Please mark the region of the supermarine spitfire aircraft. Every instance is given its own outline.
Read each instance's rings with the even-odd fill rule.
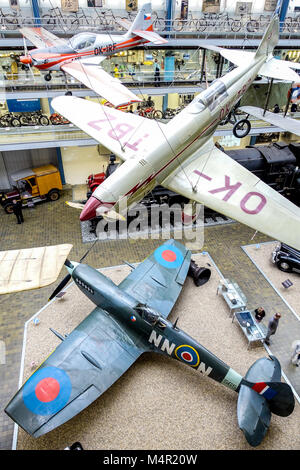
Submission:
[[[153,31],[151,16],[151,3],[142,7],[126,34],[122,36],[116,35],[91,33],[87,32],[77,34],[68,40],[57,37],[42,27],[22,28],[20,30],[24,37],[28,39],[38,48],[28,52],[25,47],[25,55],[20,57],[20,62],[35,67],[41,71],[46,71],[45,80],[51,80],[51,70],[61,71],[67,73],[75,78],[117,107],[125,104],[142,101],[136,95],[129,90],[116,78],[104,71],[99,65],[105,58],[118,52],[134,48],[150,42],[157,44],[162,44],[168,42]]]
[[[55,350],[25,383],[6,407],[5,412],[30,435],[39,437],[72,418],[100,396],[145,352],[156,352],[179,360],[238,393],[238,422],[248,442],[253,446],[259,445],[268,430],[272,413],[282,416],[289,416],[294,408],[294,396],[289,385],[281,382],[281,366],[275,357],[260,359],[253,364],[244,378],[187,334],[178,328],[177,321],[173,324],[167,319],[181,291],[192,263],[191,252],[176,240],[169,240],[159,247],[144,261],[135,268],[118,286],[100,272],[86,264],[66,260],[65,264],[69,273],[51,295],[51,300],[72,278],[81,291],[97,306],[72,333],[66,336],[52,330],[62,341]]]
[[[295,248],[300,250],[300,209],[267,185],[216,147],[213,141],[213,134],[217,127],[228,115],[259,74],[289,81],[298,81],[299,75],[288,67],[293,63],[275,59],[272,54],[279,38],[279,19],[276,13],[270,23],[256,52],[219,50],[226,58],[230,54],[230,60],[238,65],[235,69],[215,81],[167,124],[128,113],[123,113],[80,98],[65,96],[53,98],[52,107],[119,157],[124,163],[96,189],[85,205],[79,218],[83,221],[114,211],[122,213],[122,204],[127,197],[127,207],[130,207],[140,200],[157,185],[161,185],[185,197],[189,200],[201,203]],[[300,124],[292,120],[294,125],[300,136]]]

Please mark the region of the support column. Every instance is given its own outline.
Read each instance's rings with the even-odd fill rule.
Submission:
[[[171,31],[172,29],[172,24],[174,8],[173,7],[173,0],[166,0],[166,25],[165,30],[167,31]],[[167,39],[168,38],[171,36],[167,35]]]
[[[57,151],[58,167],[60,174],[63,186],[65,184],[66,184],[65,178],[63,165],[61,151],[59,147],[57,147],[56,150]]]
[[[289,2],[289,0],[282,0],[281,4],[281,8],[279,10],[279,15],[280,29],[280,33],[282,30],[283,24],[285,20],[288,8]],[[279,1],[281,0],[277,0]]]
[[[39,3],[38,0],[31,0],[32,9],[34,18],[34,22],[36,26],[41,26],[40,11],[39,7]]]

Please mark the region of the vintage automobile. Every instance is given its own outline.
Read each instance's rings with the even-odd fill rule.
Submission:
[[[22,202],[22,207],[31,206],[38,202],[49,200],[54,202],[60,198],[60,191],[62,188],[62,184],[60,174],[57,168],[53,165],[49,164],[33,169],[24,169],[10,175],[14,190],[12,191],[4,193],[0,193],[0,202],[7,214],[13,213],[13,206],[12,201],[15,199]]]
[[[272,253],[272,262],[277,265],[280,270],[285,272],[300,271],[300,251],[297,250],[281,242],[275,249]]]

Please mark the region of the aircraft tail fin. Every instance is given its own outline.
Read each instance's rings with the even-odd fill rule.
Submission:
[[[237,416],[240,429],[243,431],[248,442],[252,446],[256,446],[260,444],[264,437],[269,427],[272,413],[285,417],[290,415],[294,411],[295,401],[292,389],[289,385],[280,381],[281,377],[281,367],[279,362],[275,356],[260,358],[252,365],[241,382],[237,405]],[[259,377],[259,381],[255,381],[255,377]]]
[[[262,395],[266,400],[269,406],[270,411],[276,415],[284,417],[289,416],[293,412],[295,403],[294,396],[291,387],[287,383],[279,382],[256,382],[250,387],[260,395]]]
[[[275,47],[278,43],[279,37],[279,19],[278,15],[274,15],[270,22],[268,27],[265,32],[261,41],[255,54],[256,59],[262,56],[268,57],[271,53],[272,54]]]
[[[151,15],[151,3],[148,3],[143,5],[143,6],[139,11],[128,31],[126,35],[127,36],[131,36],[136,30],[145,31],[153,31],[153,21]]]

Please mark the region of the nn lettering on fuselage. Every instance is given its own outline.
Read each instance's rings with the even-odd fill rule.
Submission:
[[[170,343],[168,339],[157,333],[153,329],[148,340],[150,344],[154,344],[155,347],[166,353],[170,356],[174,353],[174,349],[181,346],[174,343]],[[210,366],[205,366],[207,365],[199,360],[199,364],[195,367],[182,357],[183,358],[179,359],[178,355],[174,355],[174,357],[178,359],[190,366],[195,368],[203,374],[208,376],[213,370]],[[188,345],[184,345],[188,347]]]

